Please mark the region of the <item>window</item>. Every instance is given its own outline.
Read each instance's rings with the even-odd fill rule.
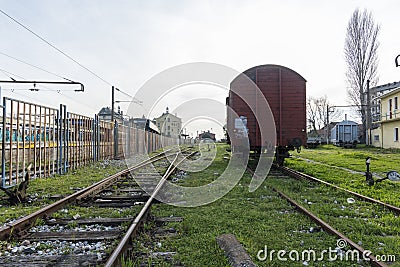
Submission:
[[[395,128],[394,129],[394,140],[395,142],[399,141],[399,133],[398,129],[400,128],[397,127]]]
[[[170,118],[167,118],[167,122],[170,122]]]
[[[379,141],[379,135],[374,135],[374,141]]]
[[[394,109],[397,110],[398,108],[398,97],[394,97]]]

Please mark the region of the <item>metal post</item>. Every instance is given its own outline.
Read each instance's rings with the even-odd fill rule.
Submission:
[[[5,152],[6,148],[6,99],[4,96],[3,101],[3,111],[2,130],[2,187],[5,187],[6,167],[6,156]]]
[[[326,122],[326,141],[328,145],[329,143],[329,106],[327,103],[327,114],[326,119],[327,117]]]
[[[371,126],[372,122],[371,117],[371,110],[370,87],[370,80],[367,80],[367,101],[366,120],[366,126],[367,130],[366,137],[366,143],[367,145],[371,145]]]
[[[114,129],[113,128],[114,138],[114,159],[118,158],[117,157],[118,151],[118,123],[116,121],[113,123]]]
[[[62,166],[63,148],[63,118],[62,120],[63,114],[63,106],[61,103],[60,106],[58,120],[58,130],[59,134],[58,135],[59,149],[58,171],[59,174],[62,174]]]
[[[92,143],[93,157],[93,161],[97,161],[97,153],[96,146],[97,148],[97,143],[96,136],[97,138],[96,127],[97,119],[97,115],[95,114],[94,120],[92,126]]]
[[[125,140],[127,146],[126,150],[127,150],[126,156],[127,154],[127,158],[130,158],[131,154],[131,142],[130,144],[131,136],[131,128],[128,124],[127,130],[127,134]]]
[[[374,185],[374,180],[372,176],[372,173],[370,171],[370,163],[371,159],[372,158],[368,157],[366,159],[366,174],[365,172],[366,180],[367,184],[371,186]]]
[[[112,90],[111,103],[111,122],[114,123],[114,113],[115,97],[115,88],[116,87],[112,86]]]
[[[63,115],[65,125],[64,129],[65,135],[64,141],[65,149],[64,148],[65,153],[64,168],[64,173],[68,172],[69,164],[69,126],[69,122],[68,117],[69,119],[69,115],[67,112],[66,105],[63,105],[63,107],[64,117]]]

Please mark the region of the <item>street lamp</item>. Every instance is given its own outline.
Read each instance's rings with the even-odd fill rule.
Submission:
[[[400,66],[400,55],[399,55],[395,58],[395,62],[397,68],[398,67]]]

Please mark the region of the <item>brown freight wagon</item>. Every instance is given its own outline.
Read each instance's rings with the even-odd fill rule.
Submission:
[[[243,72],[246,76],[239,75],[231,83],[227,105],[240,116],[247,130],[249,141],[250,149],[256,153],[262,153],[267,146],[266,142],[261,140],[259,124],[254,113],[259,113],[259,95],[261,91],[267,100],[275,122],[276,138],[276,150],[275,154],[278,164],[283,164],[284,158],[290,157],[288,151],[297,149],[299,151],[302,145],[306,144],[306,80],[298,73],[286,67],[277,65],[272,65],[268,64],[254,67]],[[235,132],[235,118],[228,112],[227,122],[228,132]],[[257,85],[259,92],[249,80],[249,79]],[[239,95],[243,96],[247,99],[247,103],[242,99]],[[257,114],[262,117],[266,114]],[[244,76],[248,82],[244,81]],[[252,106],[253,112],[249,106]]]

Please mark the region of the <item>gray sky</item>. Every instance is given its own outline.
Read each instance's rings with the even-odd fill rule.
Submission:
[[[5,16],[0,13],[0,69],[12,73],[14,78],[32,80],[62,80],[55,76],[20,63],[4,55],[9,55],[70,79],[81,82],[85,85],[85,93],[71,92],[77,87],[39,87],[47,90],[35,92],[17,90],[31,87],[15,85],[12,93],[12,86],[3,84],[3,95],[55,107],[62,103],[68,106],[69,111],[92,116],[104,106],[110,106],[111,84],[133,95],[151,76],[176,65],[199,61],[223,64],[240,71],[262,64],[277,64],[286,66],[300,73],[307,81],[308,96],[320,96],[327,95],[330,102],[337,105],[347,104],[343,49],[347,23],[355,8],[367,9],[372,12],[376,22],[381,25],[379,59],[380,84],[400,81],[400,68],[395,68],[394,59],[400,52],[398,12],[400,5],[399,0],[368,1],[364,0],[310,1],[283,0],[279,1],[184,1],[166,0],[162,1],[42,0],[0,0],[0,8],[105,80],[101,80],[58,52]],[[177,103],[172,99],[162,102],[173,110]],[[116,94],[116,100],[131,100],[123,94]],[[216,126],[199,124],[197,128],[201,130]],[[9,78],[0,70],[0,80]],[[224,95],[219,93],[216,100],[223,101]],[[129,104],[121,104],[122,110],[126,110]],[[160,107],[160,113],[166,108]]]

